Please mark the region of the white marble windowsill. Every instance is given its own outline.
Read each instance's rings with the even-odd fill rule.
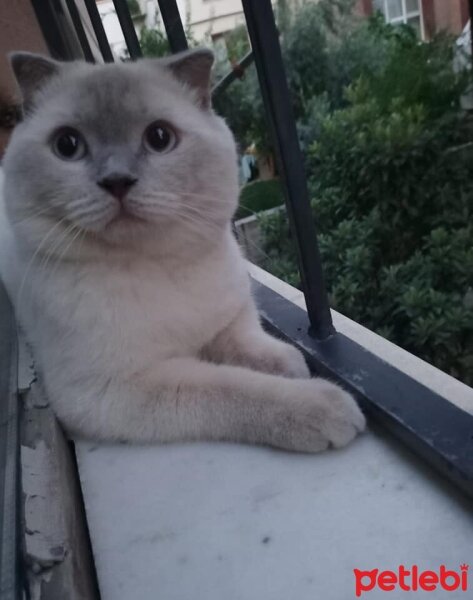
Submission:
[[[328,600],[349,600],[355,597],[353,569],[394,569],[401,565],[437,570],[442,563],[457,571],[461,563],[470,563],[473,550],[472,506],[410,454],[379,432],[370,431],[347,449],[313,456],[291,454],[268,449],[225,444],[193,444],[149,447],[79,443],[76,448],[85,503],[102,600]],[[340,315],[334,315],[339,330],[473,413],[473,390],[429,366]],[[470,595],[441,591],[409,593],[372,591],[361,596],[369,600],[417,598],[462,600]],[[251,274],[300,305],[301,293],[254,267]]]

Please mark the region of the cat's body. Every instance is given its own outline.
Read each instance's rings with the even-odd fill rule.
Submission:
[[[229,225],[237,200],[236,154],[231,133],[209,108],[209,54],[204,51],[165,61],[144,61],[141,65],[87,66],[79,63],[67,67],[23,54],[13,63],[28,109],[25,120],[15,131],[5,159],[5,202],[9,221],[1,220],[2,277],[6,280],[20,320],[32,342],[47,393],[60,420],[72,434],[107,440],[162,441],[209,439],[269,444],[294,450],[315,451],[349,442],[364,426],[363,416],[350,396],[329,382],[311,379],[300,352],[264,333],[259,323],[244,262]],[[162,149],[170,133],[174,140]]]

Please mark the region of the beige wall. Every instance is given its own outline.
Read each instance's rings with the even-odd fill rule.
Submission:
[[[38,25],[30,0],[0,0],[0,7],[0,157],[2,156],[9,134],[9,130],[6,126],[7,112],[14,102],[16,93],[15,86],[8,63],[7,54],[14,50],[25,50],[35,52],[47,53],[47,48]]]
[[[195,38],[198,40],[204,39],[207,34],[215,35],[232,29],[238,25],[244,23],[243,9],[240,0],[178,0],[179,9],[184,21],[188,17],[188,23]]]
[[[202,40],[208,35],[217,35],[228,31],[240,25],[245,23],[244,15],[241,0],[178,0],[179,9],[184,21],[189,16],[188,23],[194,36],[198,40]],[[302,4],[304,0],[290,0],[290,3],[295,7]],[[277,0],[273,0],[274,5]]]

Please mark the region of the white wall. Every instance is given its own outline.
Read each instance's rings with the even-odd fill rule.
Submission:
[[[244,21],[243,9],[241,4],[241,0],[178,0],[179,9],[184,22],[188,17],[188,24],[196,40],[202,40],[209,35],[213,35],[228,31],[245,22]]]
[[[184,24],[189,27],[194,38],[198,41],[206,41],[211,37],[231,30],[245,22],[241,0],[177,0],[181,18]],[[116,16],[112,0],[99,0],[97,4],[112,50],[119,57],[125,49],[125,45],[118,20]],[[161,26],[157,4],[157,0],[138,0],[146,17],[144,24],[148,27]],[[290,0],[295,5],[299,5],[304,0]]]
[[[97,3],[97,7],[101,16],[103,25],[113,53],[117,57],[121,57],[126,49],[126,46],[118,19],[116,15],[114,5],[112,0],[101,0]],[[158,19],[157,10],[157,0],[138,0],[143,15],[145,15],[145,19],[139,23],[135,22],[135,27],[138,31],[142,25],[151,28],[155,27]]]
[[[209,36],[231,30],[244,22],[243,10],[240,0],[177,0],[179,9],[183,23],[188,25],[197,41],[202,41]],[[107,36],[113,52],[117,57],[123,54],[126,47],[112,0],[101,0],[97,4]],[[145,25],[150,28],[161,25],[156,0],[139,0],[143,13],[146,14]]]

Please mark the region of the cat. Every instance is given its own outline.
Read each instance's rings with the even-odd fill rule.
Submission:
[[[212,111],[210,93],[212,51],[199,48],[162,59],[143,59],[133,63],[91,65],[80,61],[65,63],[25,52],[11,55],[11,66],[22,96],[24,115],[12,134],[4,159],[4,202],[1,239],[2,274],[14,302],[17,316],[32,343],[38,368],[54,412],[71,437],[134,442],[159,442],[215,440],[267,445],[293,451],[316,452],[348,444],[365,426],[364,416],[351,396],[337,385],[311,376],[299,350],[267,334],[260,324],[244,259],[232,233],[231,220],[238,203],[237,155],[234,139],[225,122]]]

